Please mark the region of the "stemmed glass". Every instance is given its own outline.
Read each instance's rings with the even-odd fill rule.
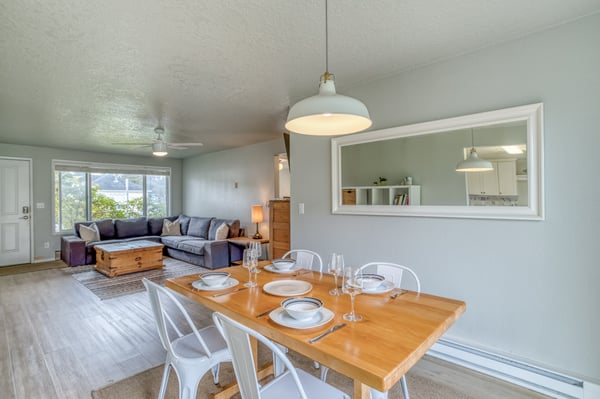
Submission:
[[[249,281],[243,285],[249,287],[254,287],[258,285],[252,278],[253,274],[256,275],[255,271],[258,262],[255,251],[251,249],[246,249],[243,251],[242,266],[248,269],[249,275]]]
[[[329,294],[331,295],[338,296],[343,294],[338,288],[338,277],[343,269],[344,263],[343,255],[339,254],[333,253],[330,260],[328,264],[328,272],[334,276],[335,288],[331,290],[330,289]]]
[[[259,242],[250,242],[249,247],[249,249],[254,250],[256,254],[257,259],[260,259],[262,255],[262,244]]]
[[[350,295],[351,301],[351,309],[350,313],[344,314],[343,317],[345,320],[355,322],[362,320],[362,316],[356,314],[354,308],[354,300],[356,295],[362,293],[362,288],[363,282],[360,276],[355,275],[354,271],[351,267],[343,268],[342,277],[343,275],[342,288],[343,293]]]

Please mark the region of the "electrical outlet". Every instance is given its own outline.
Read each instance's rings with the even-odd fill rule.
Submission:
[[[45,242],[44,244],[44,248],[48,249],[49,247],[50,249],[50,245],[49,242]]]

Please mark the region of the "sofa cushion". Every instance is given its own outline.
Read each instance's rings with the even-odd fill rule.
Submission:
[[[208,240],[214,240],[216,236],[216,230],[220,227],[222,223],[226,223],[229,229],[228,238],[237,237],[239,236],[240,225],[240,221],[237,219],[218,219],[216,218],[211,220],[208,236]]]
[[[97,226],[95,223],[91,223],[89,226],[83,225],[80,226],[80,230],[81,239],[82,239],[87,243],[100,240],[100,234]]]
[[[209,233],[209,228],[212,218],[198,217],[191,217],[187,231],[186,235],[192,236],[204,239],[208,239]]]
[[[115,231],[114,224],[112,219],[101,219],[103,220],[92,221],[76,222],[74,226],[76,235],[81,238],[80,231],[80,226],[84,225],[87,226],[92,225],[90,224],[95,223],[97,227],[100,234],[100,239],[102,240],[113,239],[115,236]]]
[[[180,215],[179,215],[177,219],[179,219],[181,228],[181,231],[182,235],[187,235],[188,233],[188,229],[191,218],[189,216],[182,214]]]
[[[161,236],[181,236],[181,229],[179,220],[171,221],[167,220],[166,218],[163,222],[163,226],[161,234]]]
[[[185,241],[179,242],[178,249],[197,255],[204,255],[204,247],[208,240],[197,239],[189,240]]]
[[[217,229],[215,235],[215,239],[218,240],[224,240],[228,238],[229,228],[227,224],[226,223],[222,223]]]
[[[162,217],[148,218],[148,234],[155,236],[157,236],[161,235],[163,226],[163,220],[167,219],[165,220],[173,221],[177,219],[177,216],[172,216],[168,217]]]
[[[115,226],[116,238],[124,238],[144,236],[148,235],[148,224],[145,217],[133,219],[118,219],[114,221]]]
[[[165,246],[177,249],[179,248],[179,244],[187,240],[193,239],[193,237],[187,236],[161,236],[161,241]]]

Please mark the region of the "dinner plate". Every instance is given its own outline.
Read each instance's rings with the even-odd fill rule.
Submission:
[[[263,287],[264,292],[272,295],[285,297],[302,295],[307,293],[312,290],[312,285],[306,281],[298,280],[276,280],[278,281],[273,281],[266,284]]]
[[[394,283],[391,281],[385,280],[378,287],[369,290],[365,289],[362,290],[362,293],[367,294],[374,294],[372,295],[386,293],[392,291],[395,287]]]
[[[264,267],[264,269],[270,272],[281,274],[290,274],[294,273],[299,269],[295,266],[289,269],[283,270],[285,269],[278,269],[271,264],[268,265]]]
[[[233,287],[239,284],[238,280],[234,278],[228,278],[230,279],[226,280],[224,284],[220,285],[216,285],[210,286],[206,284],[200,280],[195,281],[192,283],[192,287],[198,290],[205,291],[212,291],[221,290]]]
[[[272,321],[280,325],[291,328],[300,329],[308,329],[321,326],[331,321],[335,314],[330,310],[322,307],[319,312],[312,318],[307,320],[297,320],[290,316],[284,309],[280,307],[272,311],[269,316]]]

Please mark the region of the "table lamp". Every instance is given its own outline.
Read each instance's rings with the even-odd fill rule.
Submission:
[[[256,234],[251,238],[257,239],[261,239],[262,237],[263,236],[259,233],[258,226],[259,223],[263,222],[263,206],[261,205],[253,205],[251,211],[251,219],[252,223],[256,223]]]

